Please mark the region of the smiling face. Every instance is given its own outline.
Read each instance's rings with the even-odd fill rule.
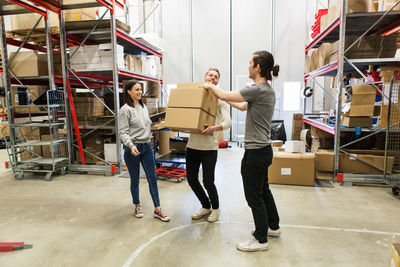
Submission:
[[[140,83],[136,83],[138,84],[133,85],[131,89],[127,91],[131,98],[135,105],[136,104],[137,104],[142,97],[142,88]]]
[[[218,72],[217,72],[214,70],[209,70],[206,74],[205,78],[204,76],[204,81],[210,83],[214,85],[217,85],[219,80],[219,76]]]

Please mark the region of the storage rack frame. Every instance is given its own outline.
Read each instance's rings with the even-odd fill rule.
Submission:
[[[136,51],[143,51],[159,57],[162,63],[163,54],[152,47],[133,38],[127,34],[117,29],[116,24],[115,11],[117,7],[124,9],[126,15],[128,11],[126,1],[116,0],[88,0],[84,3],[69,5],[63,5],[62,0],[55,1],[39,0],[19,1],[21,0],[0,0],[1,13],[2,19],[4,15],[21,14],[31,12],[35,12],[42,15],[48,20],[48,12],[53,12],[59,15],[60,35],[60,50],[62,62],[63,77],[54,76],[53,67],[49,71],[50,83],[62,85],[67,99],[70,105],[67,105],[67,119],[68,147],[70,158],[68,169],[70,171],[101,173],[105,175],[113,175],[122,171],[122,159],[118,132],[119,110],[119,89],[121,85],[120,81],[124,79],[130,79],[134,78],[140,80],[156,82],[160,84],[162,92],[163,79],[129,71],[118,68],[116,61],[117,42],[122,43],[122,45]],[[85,161],[85,153],[91,153],[84,150],[82,144],[80,132],[73,103],[73,98],[70,85],[83,86],[91,92],[90,86],[98,89],[106,87],[112,88],[114,95],[114,116],[115,126],[111,128],[116,130],[116,147],[117,163],[112,163],[106,162],[107,165],[87,165]],[[67,44],[76,45],[82,45],[90,35],[94,33],[96,26],[102,20],[100,19],[91,30],[87,30],[85,39],[66,33],[64,17],[64,10],[78,8],[99,7],[104,5],[110,13],[110,27],[108,33],[113,49],[113,69],[93,74],[75,72],[68,67],[67,48]],[[25,48],[46,52],[46,48],[28,43],[22,42],[9,38],[5,38],[4,21],[2,20],[2,29],[4,40],[9,44],[16,45],[20,45]],[[82,164],[71,164],[74,157],[74,147],[78,147],[80,155],[82,160]],[[110,121],[98,127],[94,127],[89,133],[101,128],[112,121]],[[54,37],[47,28],[45,33],[54,41]],[[73,140],[73,130],[75,131],[77,138]],[[32,84],[37,81],[27,81]],[[20,9],[16,9],[15,6],[20,6]],[[10,138],[14,140],[15,136]],[[78,145],[73,144],[76,141]],[[73,121],[74,127],[71,126]]]
[[[355,132],[355,128],[340,128],[341,123],[342,99],[344,84],[344,72],[354,70],[360,74],[364,79],[368,80],[360,69],[369,65],[386,65],[400,62],[397,58],[383,59],[350,59],[346,58],[345,53],[351,49],[358,41],[372,31],[383,36],[392,34],[400,29],[400,11],[392,11],[396,6],[400,4],[400,0],[389,10],[383,12],[346,14],[347,0],[342,0],[341,15],[334,21],[306,46],[305,50],[306,56],[310,49],[317,47],[324,41],[330,41],[339,40],[339,50],[338,61],[324,66],[305,75],[304,80],[306,85],[308,80],[311,80],[323,90],[327,95],[336,100],[336,116],[335,127],[325,124],[306,116],[303,117],[303,123],[307,124],[334,135],[334,153],[335,157],[334,162],[334,170],[333,181],[347,184],[358,183],[384,183],[386,175],[386,166],[387,156],[385,156],[384,163],[384,170],[376,166],[358,158],[356,159],[382,172],[382,175],[371,175],[363,174],[361,175],[349,173],[339,174],[339,152],[349,155],[349,153],[343,150],[347,146],[361,141],[367,138],[387,130],[395,125],[388,126],[388,128],[380,129],[362,129],[363,132],[371,132],[368,135],[346,144],[340,145],[341,132]],[[363,17],[367,17],[369,20],[367,30],[356,29],[363,34],[345,50],[345,35],[348,30],[346,23],[349,22],[352,26]],[[336,76],[336,90],[337,96],[333,97],[328,90],[313,78],[319,76]],[[376,86],[376,83],[372,82],[370,84],[388,100],[390,105],[400,110],[396,104]],[[337,31],[339,26],[339,34]],[[373,22],[374,18],[377,21]],[[365,27],[365,24],[360,26]]]

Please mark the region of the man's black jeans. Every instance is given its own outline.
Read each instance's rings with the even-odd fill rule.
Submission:
[[[268,177],[268,167],[272,164],[273,152],[271,146],[267,146],[259,149],[246,149],[241,164],[241,172],[243,181],[245,196],[248,204],[252,211],[255,227],[254,237],[261,243],[267,242],[267,235],[268,227],[276,231],[279,227],[279,217],[273,196],[269,188]]]

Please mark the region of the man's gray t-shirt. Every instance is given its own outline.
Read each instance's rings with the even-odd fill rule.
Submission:
[[[265,147],[270,144],[270,127],[275,104],[275,92],[268,83],[260,83],[247,86],[239,91],[244,99],[248,104],[246,119],[245,138],[245,149],[257,149]]]

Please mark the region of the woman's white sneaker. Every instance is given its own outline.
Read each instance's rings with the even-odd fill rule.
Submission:
[[[207,209],[201,208],[199,211],[193,214],[192,215],[192,219],[194,219],[194,220],[203,218],[204,216],[209,214],[211,211],[211,209]]]

